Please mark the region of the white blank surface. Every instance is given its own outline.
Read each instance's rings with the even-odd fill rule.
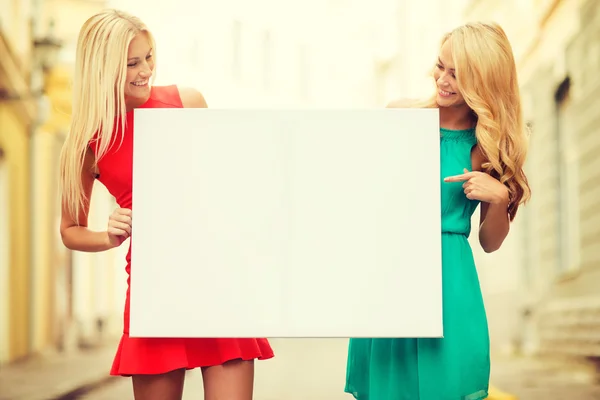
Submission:
[[[133,214],[130,335],[136,337],[442,337],[439,132],[438,113],[435,109],[357,110],[222,110],[200,109],[139,109],[135,111],[133,186]]]

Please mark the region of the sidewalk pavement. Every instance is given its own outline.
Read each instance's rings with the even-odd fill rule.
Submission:
[[[118,343],[116,339],[95,348],[62,355],[41,356],[5,366],[0,368],[0,400],[74,400],[84,398],[113,379],[109,375],[109,369]],[[491,387],[489,400],[600,400],[600,388],[596,366],[577,361],[550,359],[510,358],[492,357]],[[263,391],[280,393],[273,398],[278,398],[293,389],[293,382],[275,371],[265,369],[257,378]],[[338,358],[342,360],[346,347],[340,345],[339,355],[334,351],[332,362],[338,367],[335,374],[327,379],[336,380],[335,391],[339,385],[338,380],[343,380],[343,363],[338,365]],[[298,379],[298,374],[290,374],[290,370],[299,360],[292,351],[291,356],[277,360],[285,373]],[[284,380],[274,385],[273,377],[277,377]],[[293,348],[302,349],[304,345],[294,343]],[[331,351],[333,344],[324,342]],[[324,391],[325,387],[314,388],[318,391]],[[128,394],[130,390],[129,383],[126,387]],[[295,360],[289,365],[289,359]]]
[[[495,387],[490,392],[489,400],[600,400],[600,384],[598,380],[599,376],[597,368],[594,364],[581,360],[550,358],[538,358],[516,357],[511,358],[493,357],[492,362],[491,382]]]
[[[34,357],[7,365],[0,368],[0,400],[75,400],[82,394],[113,379],[109,375],[109,371],[116,349],[118,341],[110,340],[94,348],[74,351],[71,353],[46,355]]]

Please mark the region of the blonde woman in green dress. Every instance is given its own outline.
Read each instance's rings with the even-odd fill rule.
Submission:
[[[500,249],[520,205],[529,199],[530,191],[523,169],[527,151],[527,138],[522,116],[517,74],[511,46],[502,28],[495,24],[471,23],[457,28],[444,37],[433,73],[436,89],[435,95],[425,101],[415,102],[402,100],[393,102],[387,107],[438,107],[440,114],[442,262],[444,338],[350,339],[345,390],[359,400],[480,400],[488,397],[490,363],[487,318],[471,249],[467,239],[471,230],[471,216],[480,204],[479,242],[485,252],[492,252]]]

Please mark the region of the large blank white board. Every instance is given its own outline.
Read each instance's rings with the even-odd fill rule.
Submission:
[[[441,337],[442,331],[440,184],[438,111],[434,109],[334,110],[222,110],[200,109],[140,109],[135,111],[133,186],[133,214],[130,336],[135,337]]]

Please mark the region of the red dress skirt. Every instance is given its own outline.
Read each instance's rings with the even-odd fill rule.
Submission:
[[[110,373],[112,375],[129,376],[137,374],[159,374],[182,368],[189,369],[219,365],[234,359],[250,360],[257,359],[262,360],[272,358],[274,353],[267,339],[263,338],[168,338],[129,338],[129,289],[127,295],[124,320],[124,331]],[[129,264],[127,269],[129,273]]]

